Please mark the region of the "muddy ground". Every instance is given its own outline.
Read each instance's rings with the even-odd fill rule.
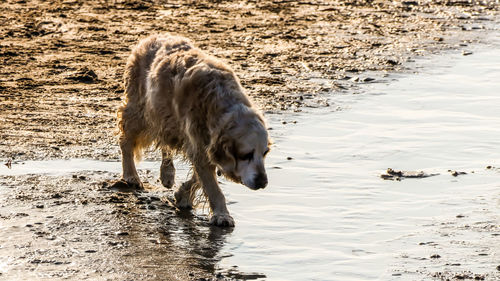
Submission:
[[[499,6],[495,1],[220,1],[213,2],[150,1],[7,1],[0,2],[0,162],[56,158],[88,158],[104,160],[119,160],[116,131],[116,110],[123,100],[122,73],[126,58],[134,44],[140,39],[154,33],[169,32],[190,37],[199,47],[224,60],[235,69],[248,93],[265,112],[297,111],[307,107],[328,106],[325,96],[341,92],[356,92],[360,84],[377,82],[375,73],[407,69],[414,57],[455,48],[466,48],[469,44],[486,39],[488,30],[498,14]],[[0,217],[2,237],[0,241],[0,278],[17,279],[37,279],[67,278],[76,279],[179,280],[221,277],[247,279],[262,277],[258,274],[242,273],[236,268],[219,273],[216,266],[227,230],[206,226],[206,218],[179,212],[168,204],[169,191],[157,190],[156,174],[141,175],[152,183],[150,192],[143,194],[110,190],[108,185],[120,175],[107,172],[88,172],[60,177],[42,175],[0,177]]]

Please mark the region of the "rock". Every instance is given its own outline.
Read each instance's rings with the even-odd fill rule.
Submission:
[[[440,174],[428,174],[422,171],[398,171],[391,169],[393,168],[388,168],[386,172],[386,174],[382,174],[380,177],[385,180],[400,180],[403,178],[425,178],[438,175]]]
[[[448,172],[450,172],[452,176],[457,177],[459,175],[464,175],[468,173],[464,172],[463,172],[448,170]]]
[[[456,17],[458,19],[462,19],[462,20],[466,19],[470,19],[471,17],[472,16],[468,13],[459,13],[461,14],[457,14]]]
[[[430,258],[435,259],[441,258],[442,257],[438,254],[434,254],[430,256]]]
[[[62,198],[62,195],[60,193],[56,193],[52,195],[51,198],[56,199]]]
[[[86,67],[84,67],[78,71],[67,76],[66,79],[86,83],[92,83],[99,79],[98,78],[97,74],[92,70],[91,70]]]
[[[418,1],[402,1],[402,4],[408,6],[417,6],[419,5]]]
[[[389,60],[388,58],[387,63],[394,66],[395,65],[401,64],[396,60],[390,59]]]

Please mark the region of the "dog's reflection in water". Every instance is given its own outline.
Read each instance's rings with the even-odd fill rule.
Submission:
[[[231,252],[223,252],[226,241],[233,231],[233,228],[223,228],[211,225],[207,221],[206,216],[197,214],[195,210],[178,209],[171,205],[166,203],[153,193],[128,193],[132,197],[137,197],[137,202],[124,219],[122,227],[129,234],[119,238],[127,245],[119,254],[110,257],[120,264],[117,270],[136,276],[150,280],[169,280],[168,276],[173,274],[180,280],[189,280],[198,277],[208,278],[218,276],[248,280],[266,278],[264,274],[246,274],[238,271],[237,266],[229,268],[219,268],[219,262],[225,257],[231,256]]]

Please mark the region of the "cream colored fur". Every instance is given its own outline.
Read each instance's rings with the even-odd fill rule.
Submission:
[[[264,158],[268,150],[269,140],[264,120],[249,100],[232,70],[216,58],[207,55],[193,46],[187,38],[167,35],[156,35],[142,40],[134,49],[127,62],[125,73],[126,103],[119,109],[120,145],[122,152],[123,180],[142,189],[142,184],[136,171],[134,159],[139,159],[142,149],[154,145],[162,149],[162,162],[160,176],[163,185],[169,188],[174,185],[175,170],[172,160],[173,155],[180,153],[193,163],[193,178],[181,185],[175,193],[176,203],[179,207],[191,207],[196,186],[201,186],[209,201],[212,212],[211,223],[222,226],[233,226],[234,222],[226,207],[225,198],[217,184],[216,168],[231,180],[245,185],[253,189],[264,188],[267,184],[267,177],[264,167]]]

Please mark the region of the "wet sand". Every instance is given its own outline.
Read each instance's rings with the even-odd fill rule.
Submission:
[[[41,1],[8,1],[0,4],[0,59],[3,66],[0,71],[0,161],[23,165],[15,161],[72,158],[117,160],[119,152],[115,136],[116,110],[122,99],[122,70],[130,49],[138,40],[152,33],[171,32],[192,38],[199,47],[227,61],[236,71],[245,87],[261,108],[271,113],[290,113],[312,107],[331,106],[331,95],[340,92],[356,92],[385,71],[406,71],[416,57],[449,49],[461,48],[465,50],[479,40],[484,40],[498,12],[498,3],[469,5],[462,1],[448,1],[442,4],[420,4],[415,1],[392,2],[382,1],[367,5],[364,1],[318,2],[263,1],[243,3],[199,3],[190,5],[125,2],[109,5],[95,1],[67,1],[51,4]],[[252,280],[265,277],[265,273],[218,267],[218,263],[227,253],[221,250],[232,231],[211,227],[206,224],[206,216],[180,212],[169,204],[169,191],[158,189],[157,173],[144,170],[141,177],[149,182],[149,192],[142,194],[109,190],[110,183],[119,178],[119,173],[89,171],[52,176],[41,173],[0,177],[0,257],[0,276],[10,280],[67,278],[75,280],[88,279],[195,280],[227,278]],[[464,273],[423,270],[423,276],[445,280],[476,278],[473,271]],[[498,234],[494,223],[472,228]],[[152,153],[149,160],[160,156]],[[437,231],[446,232],[446,225]]]

